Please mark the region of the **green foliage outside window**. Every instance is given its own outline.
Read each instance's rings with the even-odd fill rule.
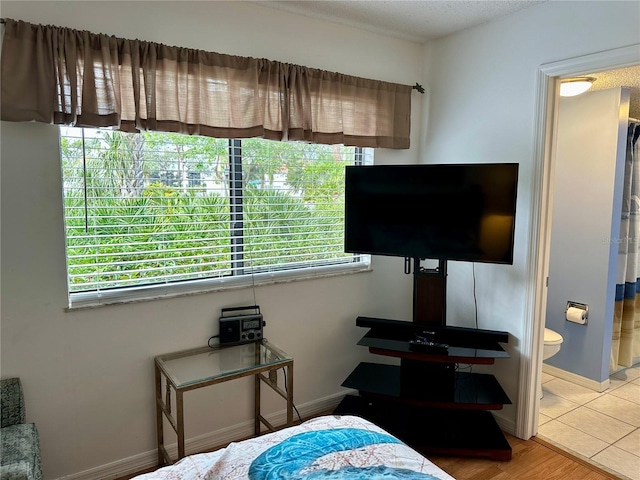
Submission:
[[[102,130],[61,129],[61,148],[68,269],[70,293],[77,292],[246,274],[244,268],[251,266],[252,271],[277,270],[348,261],[352,256],[343,252],[344,166],[354,163],[355,147],[310,145],[250,139],[242,140],[243,222],[240,239],[231,237],[238,227],[230,224],[230,175],[229,140],[151,132],[132,134]]]

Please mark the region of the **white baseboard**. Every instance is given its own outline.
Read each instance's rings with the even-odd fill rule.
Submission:
[[[608,389],[610,383],[608,377],[604,382],[599,382],[550,365],[543,363],[542,371],[556,377],[598,392],[602,392]]]
[[[158,460],[157,450],[153,450],[77,473],[58,478],[57,480],[109,480],[128,475],[157,466]],[[254,436],[254,422],[251,420],[185,440],[185,449],[187,454],[209,450],[221,445],[244,438]],[[297,406],[302,418],[309,417],[335,408],[345,396],[345,392],[341,392]],[[286,423],[286,409],[269,415],[264,416],[274,427]],[[177,443],[165,446],[172,458],[177,458]]]
[[[493,415],[497,423],[501,430],[515,436],[516,428],[515,421],[512,419],[508,419],[493,411]]]

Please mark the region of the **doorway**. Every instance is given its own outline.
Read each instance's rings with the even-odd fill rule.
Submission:
[[[593,72],[602,72],[640,64],[640,49],[637,45],[542,65],[539,71],[536,149],[534,158],[533,185],[533,220],[531,240],[532,250],[530,269],[532,282],[528,294],[532,307],[528,319],[529,324],[525,331],[530,331],[530,337],[525,340],[530,349],[530,363],[524,359],[521,365],[520,401],[522,406],[518,418],[517,435],[527,439],[537,433],[538,427],[540,400],[537,395],[537,385],[542,379],[542,341],[547,301],[546,287],[549,270],[549,252],[551,233],[551,202],[553,179],[552,155],[558,118],[558,98],[557,94],[560,77],[583,75]]]

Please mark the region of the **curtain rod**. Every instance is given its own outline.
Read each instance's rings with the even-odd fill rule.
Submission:
[[[425,93],[425,89],[420,84],[416,83],[412,88],[413,90],[417,90],[419,93],[423,94]],[[5,18],[0,18],[0,24],[5,24],[6,22]]]

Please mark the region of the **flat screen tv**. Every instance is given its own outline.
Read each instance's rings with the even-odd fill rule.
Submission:
[[[486,164],[439,164],[350,166],[346,167],[345,194],[345,252],[414,258],[509,264],[513,264],[513,254],[518,165],[513,163]]]

